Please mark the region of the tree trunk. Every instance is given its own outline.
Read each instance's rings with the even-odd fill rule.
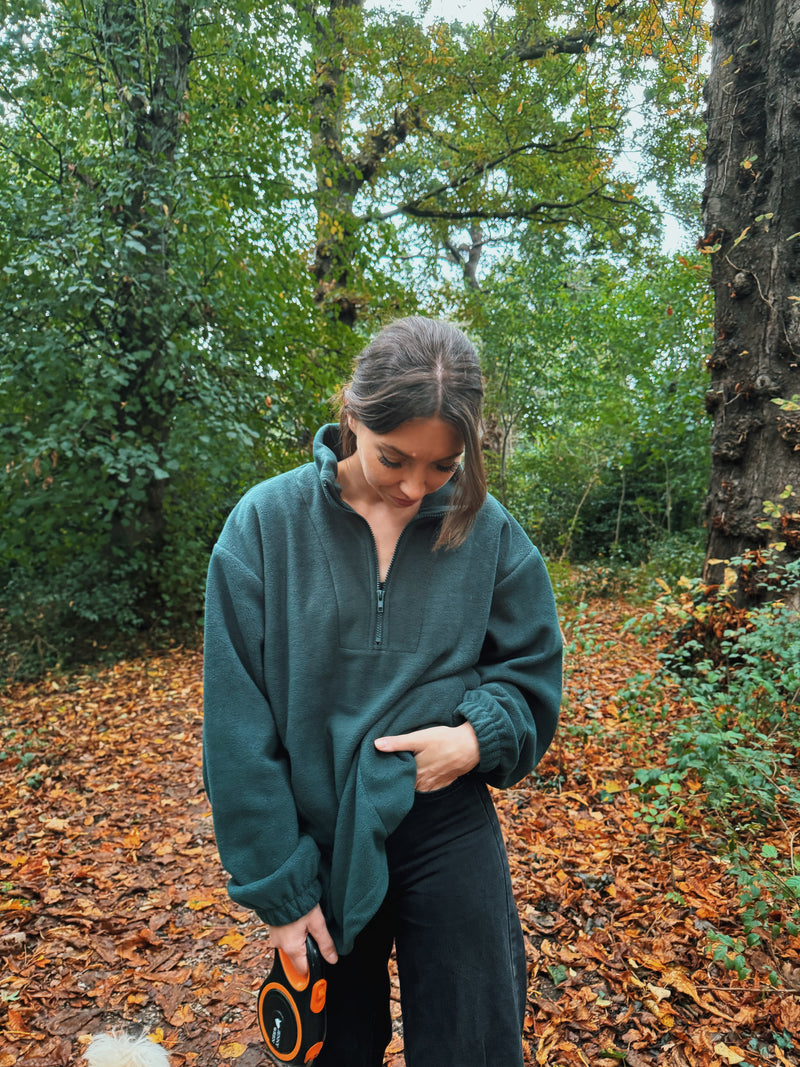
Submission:
[[[353,208],[355,198],[364,178],[345,154],[343,145],[347,86],[347,13],[362,8],[361,0],[329,0],[327,6],[309,7],[312,29],[311,39],[314,70],[311,105],[312,125],[312,158],[316,175],[317,232],[313,272],[317,284],[315,298],[318,304],[331,312],[340,323],[352,329],[357,319],[363,294],[359,294],[357,273],[352,264],[358,225]]]
[[[712,283],[715,299],[715,332],[706,405],[713,417],[711,478],[706,505],[708,540],[704,577],[709,583],[721,582],[725,561],[776,543],[783,562],[800,558],[800,412],[791,402],[800,389],[800,0],[714,0],[712,72],[707,86],[708,142],[703,206],[705,234],[699,246],[712,257]],[[745,568],[736,584],[739,605],[753,604],[769,594],[753,578],[753,568]]]
[[[128,380],[120,383],[115,434],[117,440],[134,441],[157,456],[158,468],[140,462],[134,451],[130,469],[124,471],[115,494],[128,505],[118,508],[112,521],[111,549],[129,554],[140,549],[151,563],[157,560],[164,543],[165,529],[164,502],[166,477],[161,466],[170,435],[176,391],[169,392],[163,385],[181,374],[170,358],[168,328],[158,311],[159,297],[170,290],[169,270],[174,252],[174,229],[169,221],[174,205],[164,177],[175,160],[183,135],[192,50],[191,43],[192,5],[189,0],[175,0],[170,19],[152,19],[147,10],[129,1],[102,6],[97,38],[102,45],[106,72],[121,103],[118,159],[123,179],[132,191],[115,206],[117,224],[141,246],[148,265],[135,287],[131,278],[123,277],[117,290],[115,323],[119,363],[127,368]],[[147,608],[157,605],[158,589],[146,583],[141,602]],[[145,54],[145,42],[152,33],[151,54]]]

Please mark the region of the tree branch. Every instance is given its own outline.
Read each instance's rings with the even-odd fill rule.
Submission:
[[[471,244],[467,245],[456,246],[452,241],[444,241],[444,247],[453,262],[461,267],[466,285],[473,290],[480,290],[477,280],[477,269],[484,243],[483,233],[480,224],[473,222],[469,228]]]
[[[559,39],[551,39],[543,41],[519,41],[502,55],[502,59],[516,58],[520,61],[537,60],[543,58],[549,54],[582,54],[596,41],[598,33],[595,29],[578,34],[571,34]]]
[[[30,167],[44,176],[50,181],[57,185],[61,183],[61,178],[57,175],[51,173],[31,159],[18,151],[10,144],[4,140],[0,140],[0,146],[22,164]]]
[[[399,111],[395,110],[392,123],[379,132],[371,133],[367,136],[365,144],[358,156],[353,161],[353,166],[359,170],[363,176],[363,180],[368,181],[373,177],[386,155],[399,144],[404,142],[413,128],[419,129],[422,123],[422,109],[418,104]]]
[[[487,219],[502,221],[533,218],[548,210],[560,212],[575,208],[599,195],[604,187],[605,182],[574,201],[557,202],[539,201],[522,208],[502,210],[476,209],[425,209],[420,207],[418,202],[406,205],[396,210],[395,214],[404,214],[416,218],[433,218],[453,221]],[[553,221],[566,221],[565,217]]]
[[[402,214],[411,215],[416,217],[466,218],[477,217],[504,217],[492,215],[450,214],[438,211],[425,211],[419,207],[426,201],[448,192],[455,191],[484,174],[496,169],[515,156],[533,149],[545,151],[554,154],[565,153],[571,150],[575,144],[583,139],[583,129],[562,141],[549,143],[528,142],[508,151],[485,163],[475,164],[465,173],[403,204],[374,216],[366,216],[381,221]],[[513,214],[507,217],[517,217]]]
[[[581,32],[569,33],[559,38],[553,38],[542,41],[528,39],[519,41],[502,55],[503,59],[515,58],[520,61],[528,61],[541,59],[550,54],[567,54],[578,55],[590,49],[598,40],[601,30],[598,26],[596,13],[594,27]],[[623,4],[624,0],[606,3],[604,14],[610,17]]]

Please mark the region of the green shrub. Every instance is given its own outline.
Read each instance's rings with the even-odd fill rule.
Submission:
[[[800,618],[779,599],[748,609],[734,607],[732,586],[719,588],[682,578],[678,594],[668,591],[641,625],[670,635],[670,642],[661,653],[661,686],[677,685],[683,717],[675,721],[666,768],[640,768],[635,775],[645,822],[686,828],[688,809],[699,806],[715,828],[738,885],[742,936],[737,938],[716,930],[710,937],[715,961],[743,976],[750,968],[758,948],[761,959],[775,958],[780,938],[800,933],[800,876],[791,845],[791,821],[800,807],[800,767],[797,756],[797,739],[800,734]],[[778,567],[776,557],[763,553],[758,562],[764,590],[794,589],[800,581],[800,562]],[[753,560],[731,560],[731,576]],[[763,839],[768,832],[777,843],[786,838],[785,849]],[[630,700],[638,700],[639,715],[648,711],[631,689]],[[773,967],[769,980],[778,981]]]
[[[648,559],[643,562],[632,562],[624,547],[613,550],[593,561],[576,563],[556,558],[548,559],[548,570],[560,599],[565,603],[596,598],[627,600],[634,603],[648,603],[663,590],[665,584],[676,584],[685,576],[687,581],[701,572],[704,552],[699,533],[673,534],[650,543]]]

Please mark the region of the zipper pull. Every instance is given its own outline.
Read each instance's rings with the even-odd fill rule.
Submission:
[[[377,590],[377,620],[375,641],[376,645],[382,644],[382,632],[385,590],[379,586]]]

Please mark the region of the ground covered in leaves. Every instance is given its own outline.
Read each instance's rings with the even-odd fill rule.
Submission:
[[[254,1015],[255,995],[270,961],[262,925],[227,899],[200,772],[201,660],[197,652],[175,651],[88,674],[15,686],[0,695],[0,801],[4,815],[0,848],[0,1005],[5,1015],[0,1067],[55,1067],[79,1063],[90,1035],[113,1028],[146,1029],[169,1050],[174,1067],[256,1066],[267,1063]],[[645,823],[631,785],[633,770],[664,760],[673,710],[649,724],[631,712],[630,681],[654,665],[654,652],[623,631],[624,609],[594,604],[593,640],[569,660],[567,703],[559,736],[535,778],[495,797],[508,845],[515,890],[528,943],[529,1009],[525,1035],[528,1065],[746,1065],[800,1065],[800,942],[783,943],[778,957],[742,980],[713,962],[706,936],[711,929],[738,935],[736,889],[709,829],[696,811],[682,832]],[[399,1025],[386,1065],[403,1067],[402,1036]],[[762,975],[777,968],[782,988],[774,989]]]

